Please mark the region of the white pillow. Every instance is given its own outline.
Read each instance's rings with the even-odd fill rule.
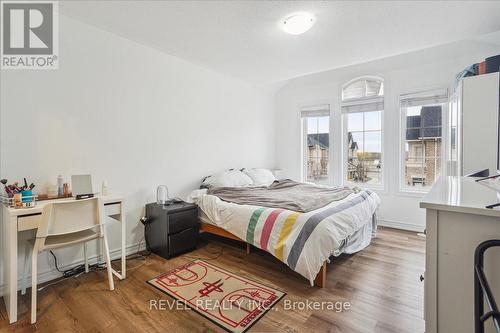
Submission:
[[[254,168],[252,169],[243,169],[243,172],[250,177],[253,182],[253,185],[257,186],[262,185],[268,186],[273,183],[276,179],[276,178],[273,174],[269,169],[258,168]]]
[[[203,181],[202,186],[215,187],[236,187],[253,185],[252,179],[244,173],[239,170],[230,170],[215,175],[209,176]]]

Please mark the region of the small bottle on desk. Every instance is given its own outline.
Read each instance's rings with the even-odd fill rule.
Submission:
[[[63,186],[63,192],[65,197],[68,197],[70,194],[69,184],[68,183],[64,183]]]
[[[57,183],[58,193],[57,191],[58,196],[63,196],[64,194],[63,179],[62,175],[58,175],[57,179]]]
[[[103,196],[107,196],[108,194],[108,186],[107,181],[103,181],[102,184],[101,193]]]

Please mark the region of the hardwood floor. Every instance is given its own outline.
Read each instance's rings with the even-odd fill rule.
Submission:
[[[220,332],[220,328],[193,311],[183,310],[150,310],[150,301],[170,298],[144,282],[195,257],[203,259],[216,257],[222,247],[223,254],[209,262],[233,272],[287,292],[287,296],[276,305],[278,311],[270,311],[248,331],[253,332],[358,332],[412,332],[424,332],[423,309],[423,284],[418,280],[424,269],[424,255],[425,241],[413,233],[380,227],[378,236],[368,248],[354,255],[335,258],[327,267],[327,288],[310,287],[307,281],[268,254],[258,251],[246,254],[244,245],[216,240],[205,241],[193,252],[168,260],[151,254],[146,260],[134,259],[128,261],[129,268],[127,280],[121,281],[115,280],[115,292],[108,291],[105,271],[94,272],[53,284],[38,293],[38,321],[36,325],[29,325],[29,310],[30,296],[20,296],[19,321],[12,325],[8,325],[3,299],[0,306],[0,332],[116,332]],[[330,310],[284,310],[284,303],[287,299],[291,301],[335,301],[350,302],[351,308],[342,312]]]

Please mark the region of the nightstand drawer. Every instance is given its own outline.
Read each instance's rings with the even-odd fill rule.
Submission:
[[[198,218],[197,209],[191,209],[187,210],[173,213],[168,216],[169,234],[177,233],[187,229],[197,227],[198,223]]]
[[[169,256],[170,257],[174,256],[192,249],[196,247],[199,232],[197,226],[192,228],[184,230],[175,234],[171,234],[168,238]]]

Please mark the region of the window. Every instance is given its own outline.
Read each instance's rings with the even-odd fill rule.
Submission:
[[[448,134],[449,140],[446,140],[447,144],[446,151],[447,151],[448,175],[453,176],[461,175],[461,171],[459,169],[459,153],[457,148],[458,146],[459,135],[458,131],[459,125],[459,120],[460,98],[453,98],[453,100],[450,100],[449,107],[448,127]]]
[[[400,99],[402,122],[401,120],[402,128],[402,190],[419,191],[425,191],[429,189],[442,172],[442,156],[444,148],[442,145],[442,127],[444,112],[447,104],[448,98],[447,90],[438,90],[419,93],[402,95]]]
[[[309,182],[326,185],[330,183],[329,175],[330,153],[330,110],[329,105],[321,105],[319,106],[309,107],[301,109],[302,127],[303,133],[302,137],[303,147],[302,161],[303,169],[303,180]]]
[[[362,78],[351,81],[345,85],[342,91],[342,101],[346,101],[351,99],[355,99],[375,97],[384,96],[384,92],[383,81],[377,78]]]
[[[344,165],[346,172],[346,178],[347,182],[362,183],[378,187],[383,184],[382,175],[383,166],[382,151],[382,124],[384,104],[383,80],[376,78],[361,78],[350,82],[345,85],[342,91],[342,110],[346,132],[346,144],[344,156]]]

